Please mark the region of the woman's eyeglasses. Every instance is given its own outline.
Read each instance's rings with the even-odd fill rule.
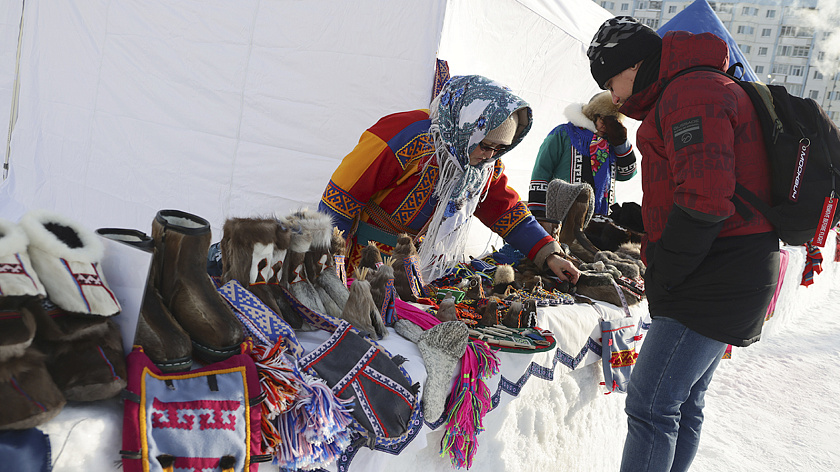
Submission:
[[[505,145],[498,145],[494,146],[487,144],[483,142],[479,142],[478,146],[479,146],[482,151],[489,152],[491,151],[495,153],[499,153],[503,152],[508,149],[509,146]]]

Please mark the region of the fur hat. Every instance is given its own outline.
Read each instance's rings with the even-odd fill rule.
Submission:
[[[619,106],[613,103],[610,91],[604,91],[593,96],[587,104],[583,105],[582,112],[586,117],[594,123],[597,116],[614,116],[620,122],[622,122],[624,118],[623,114],[619,113]]]
[[[660,50],[662,43],[661,37],[652,29],[629,16],[619,16],[607,20],[602,24],[592,40],[587,52],[590,63],[591,74],[601,89],[605,89],[605,83],[613,77]]]
[[[512,143],[517,131],[519,121],[518,117],[518,113],[514,112],[504,121],[498,126],[487,133],[485,140],[487,140],[506,145],[510,145]]]
[[[554,179],[549,184],[546,193],[546,218],[557,221],[563,222],[572,206],[577,200],[585,198],[588,195],[589,206],[583,224],[583,229],[588,224],[594,212],[595,203],[594,198],[594,192],[588,183],[583,183],[571,184],[561,179]]]

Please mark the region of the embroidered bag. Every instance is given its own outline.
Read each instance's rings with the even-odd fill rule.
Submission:
[[[250,348],[250,343],[242,343],[242,352],[225,360],[192,371],[173,373],[161,373],[138,345],[127,357],[128,385],[124,393],[123,448],[121,452],[123,469],[127,472],[190,470],[220,470],[224,472],[257,472],[259,463],[270,460],[271,456],[261,455],[260,406],[262,394],[254,362],[247,353]]]
[[[638,355],[636,348],[636,342],[642,340],[641,330],[633,318],[617,284],[613,282],[614,287],[620,296],[626,316],[616,319],[604,319],[603,314],[600,321],[602,353],[602,362],[604,377],[604,384],[609,393],[615,392],[626,393],[632,369],[636,362]]]

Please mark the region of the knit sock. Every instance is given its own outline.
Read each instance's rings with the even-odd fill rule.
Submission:
[[[422,399],[425,417],[432,422],[437,420],[444,413],[446,400],[449,392],[452,379],[461,358],[465,352],[469,337],[467,325],[461,321],[449,321],[436,325],[423,333],[417,343],[427,371],[427,376],[424,386]]]

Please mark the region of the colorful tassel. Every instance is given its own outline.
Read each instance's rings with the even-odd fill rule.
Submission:
[[[477,435],[484,430],[483,419],[493,406],[490,391],[483,380],[499,372],[499,359],[484,341],[470,341],[461,362],[461,380],[455,387],[450,397],[444,435],[441,441],[441,455],[449,455],[451,463],[456,467],[469,469],[478,446]]]
[[[801,285],[806,286],[813,284],[813,277],[817,274],[821,273],[822,269],[821,265],[823,260],[820,248],[808,242],[806,245],[807,250],[806,255],[806,260],[802,278]]]

